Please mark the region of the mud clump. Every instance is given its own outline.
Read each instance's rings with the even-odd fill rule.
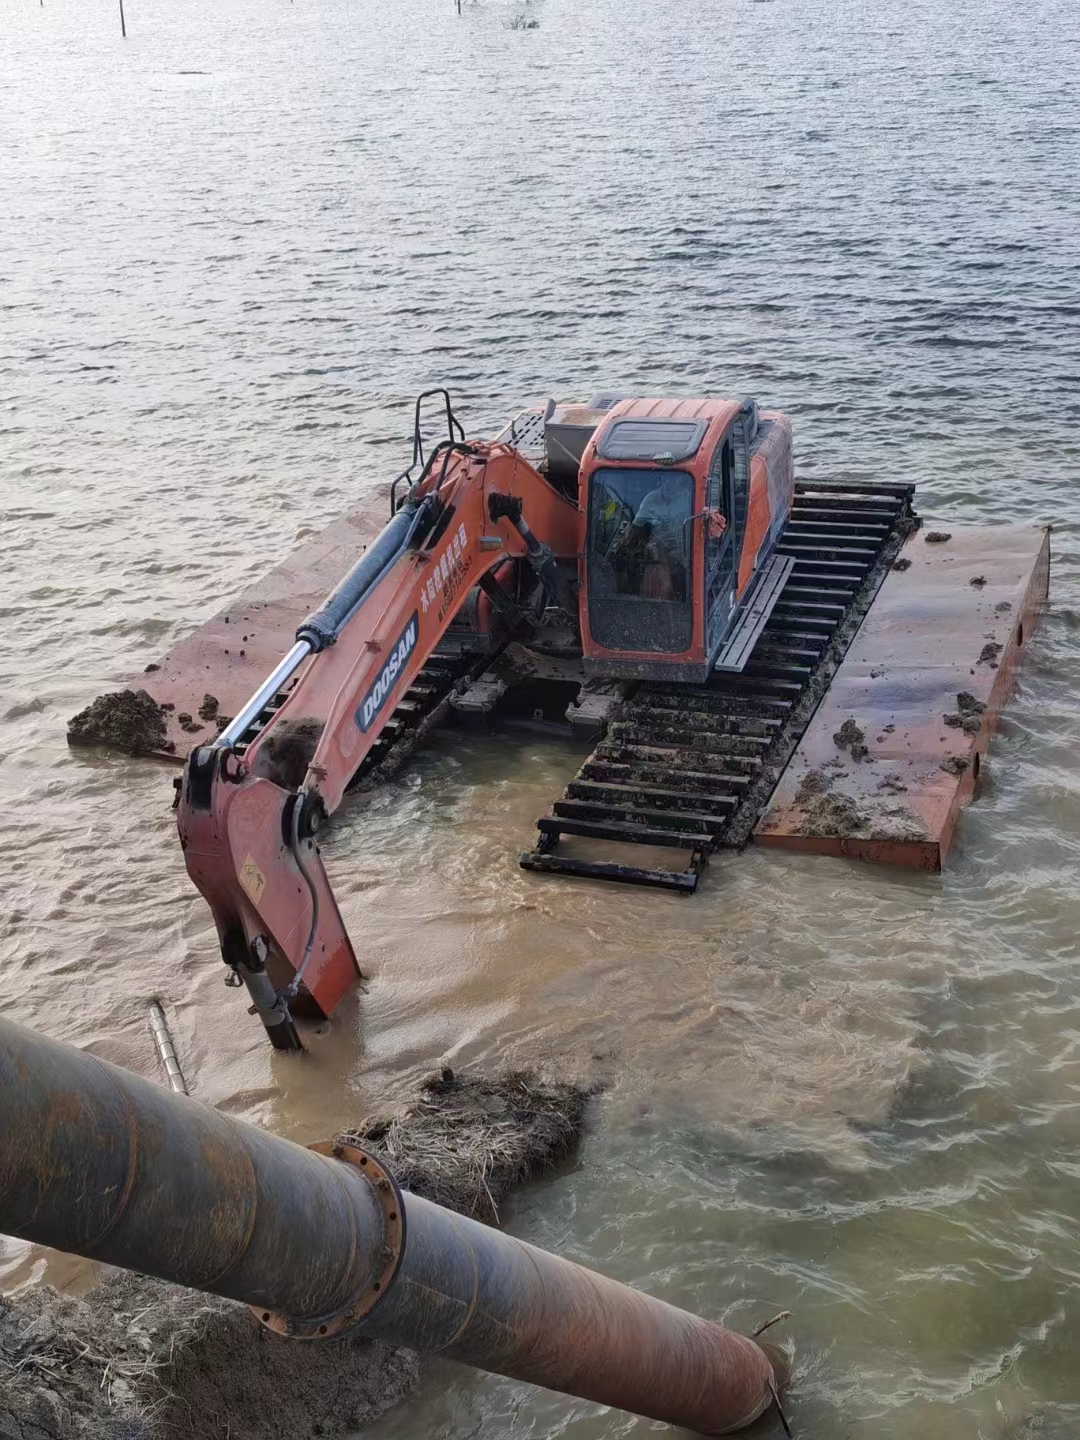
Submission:
[[[906,557],[899,557],[892,564],[891,569],[896,572],[903,572],[907,570],[911,567],[911,560]]]
[[[946,773],[958,777],[964,774],[970,766],[967,758],[957,755],[952,755],[945,758],[940,764],[939,768]]]
[[[982,575],[978,575],[970,577],[969,583],[973,588],[980,589],[986,586],[986,577]]]
[[[865,734],[853,719],[849,718],[843,722],[838,732],[834,733],[833,739],[838,748],[847,748],[853,743],[858,743],[865,739]]]
[[[812,799],[798,828],[798,834],[829,837],[854,835],[867,826],[867,817],[854,800],[847,796],[825,793]]]
[[[77,1436],[82,1440],[185,1440],[194,1436],[230,1436],[236,1440],[282,1434],[301,1437],[345,1435],[365,1426],[414,1387],[419,1367],[415,1353],[371,1342],[345,1340],[325,1347],[288,1341],[261,1329],[244,1306],[145,1277],[122,1273],[111,1277],[82,1300],[45,1288],[0,1301],[0,1368],[6,1375],[0,1398],[0,1435],[6,1440],[44,1440],[48,1437]]]
[[[926,543],[931,544],[939,544],[947,542],[951,539],[951,532],[935,531],[929,531],[924,538]]]
[[[0,1302],[0,1436],[4,1440],[43,1440],[70,1436],[85,1440],[178,1440],[227,1436],[231,1440],[315,1440],[341,1440],[362,1430],[416,1386],[418,1357],[409,1349],[348,1337],[323,1344],[287,1340],[261,1327],[245,1306],[135,1274],[115,1274],[81,1300],[44,1287]],[[457,1076],[447,1070],[427,1084],[418,1103],[403,1116],[364,1123],[340,1137],[377,1153],[408,1188],[481,1220],[492,1219],[511,1188],[570,1156],[583,1133],[590,1091],[568,1083],[546,1083],[526,1073],[491,1080]]]
[[[343,1143],[356,1145],[377,1155],[406,1189],[444,1206],[488,1222],[498,1223],[500,1207],[512,1190],[554,1166],[573,1152],[582,1134],[592,1090],[564,1082],[543,1082],[530,1072],[514,1073],[495,1080],[458,1076],[448,1068],[424,1083],[422,1098],[399,1118],[372,1117],[337,1137]]]
[[[219,711],[219,703],[216,697],[207,692],[199,708],[198,713],[201,719],[208,722],[215,719],[218,715]]]
[[[794,803],[802,807],[807,807],[815,797],[824,793],[832,783],[833,777],[827,775],[821,770],[810,770],[803,777],[794,797]]]
[[[897,794],[906,792],[908,788],[901,775],[895,772],[890,772],[877,785],[878,792],[885,794]]]
[[[1003,615],[1011,612],[1012,606],[1010,602],[1006,601],[1000,601],[995,606],[995,614],[999,615]]]
[[[869,752],[865,742],[865,733],[856,723],[853,719],[849,718],[843,722],[840,728],[832,737],[835,745],[839,748],[848,750],[853,760],[858,762],[867,757]]]
[[[251,768],[252,773],[269,779],[282,788],[293,791],[301,787],[323,731],[324,723],[318,719],[307,717],[294,720],[283,719],[269,733],[259,747],[252,761]]]
[[[977,735],[982,727],[982,716],[986,708],[984,703],[978,700],[968,692],[960,692],[957,696],[957,711],[944,714],[943,718],[946,726],[962,729],[965,734]]]
[[[901,805],[886,805],[870,800],[861,805],[849,796],[827,793],[812,799],[796,832],[805,836],[902,841],[926,839],[925,828],[918,817]]]
[[[923,840],[927,838],[925,827],[918,817],[901,805],[883,806],[871,824],[869,838],[876,840],[899,841]]]
[[[166,740],[166,720],[161,706],[144,690],[127,690],[102,694],[92,704],[69,720],[67,730],[68,743],[74,745],[103,745],[136,755],[173,748]]]
[[[1002,644],[991,640],[984,645],[978,659],[978,664],[985,664],[997,669],[998,660],[1003,648]]]
[[[189,712],[179,712],[177,716],[177,720],[182,730],[188,733],[199,733],[204,727],[195,721]]]

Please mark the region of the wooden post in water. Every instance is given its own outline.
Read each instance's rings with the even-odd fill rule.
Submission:
[[[119,0],[119,6],[121,23],[122,37],[126,39],[126,28],[123,3],[123,0]]]

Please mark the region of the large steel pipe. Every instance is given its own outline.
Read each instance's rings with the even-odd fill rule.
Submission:
[[[783,1358],[759,1343],[400,1190],[374,1158],[346,1148],[320,1154],[229,1117],[87,1054],[0,1019],[0,1231],[249,1303],[272,1328],[301,1337],[333,1336],[345,1329],[447,1356],[493,1371],[713,1435],[741,1429],[768,1409],[783,1378]]]

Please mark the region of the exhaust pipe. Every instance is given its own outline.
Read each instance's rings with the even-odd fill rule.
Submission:
[[[88,1054],[0,1018],[0,1107],[6,1119],[0,1158],[0,1232],[247,1303],[263,1325],[299,1340],[324,1340],[347,1331],[445,1357],[709,1435],[727,1434],[748,1425],[773,1406],[787,1371],[778,1351],[403,1191],[374,1157],[353,1148],[327,1145],[308,1149],[234,1119]]]

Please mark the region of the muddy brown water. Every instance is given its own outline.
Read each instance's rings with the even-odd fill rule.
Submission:
[[[161,996],[194,1094],[305,1141],[400,1097],[432,1064],[537,1064],[611,1080],[579,1167],[520,1200],[509,1221],[520,1234],[741,1327],[789,1307],[796,1357],[792,1420],[799,1436],[984,1440],[1074,1434],[1079,1424],[1080,1100],[1077,421],[1080,158],[1072,84],[1080,38],[1077,8],[1063,3],[689,0],[681,9],[608,0],[467,3],[459,19],[450,0],[128,5],[126,45],[108,3],[7,6],[0,78],[0,480],[2,988],[4,1012],[154,1075],[146,1002]],[[471,428],[490,432],[520,401],[596,390],[751,392],[794,413],[801,472],[843,479],[915,478],[937,527],[1004,520],[1055,524],[1054,601],[941,878],[754,851],[720,859],[695,900],[551,881],[519,871],[515,857],[579,758],[559,739],[440,737],[397,784],[336,823],[327,862],[370,981],[300,1063],[274,1057],[223,978],[206,912],[187,882],[173,831],[167,768],[64,744],[66,717],[159,655],[304,536],[403,464],[412,394],[447,382]],[[649,1432],[646,1423],[507,1382],[432,1366],[416,1400],[378,1424],[377,1436],[612,1437]],[[87,1283],[85,1266],[0,1241],[1,1283]]]

